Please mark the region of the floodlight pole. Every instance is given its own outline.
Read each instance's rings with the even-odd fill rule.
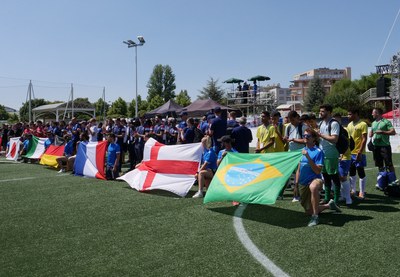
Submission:
[[[137,58],[137,47],[139,46],[143,46],[145,42],[143,36],[138,36],[139,43],[137,43],[131,40],[124,41],[122,42],[128,45],[128,48],[134,47],[135,49],[135,76],[136,82],[135,101],[135,117],[138,117],[138,81]]]

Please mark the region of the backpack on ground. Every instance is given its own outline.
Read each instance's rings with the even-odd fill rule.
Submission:
[[[193,142],[195,143],[197,142],[201,142],[201,141],[204,136],[203,132],[198,128],[196,126],[193,131],[194,131],[194,138]]]

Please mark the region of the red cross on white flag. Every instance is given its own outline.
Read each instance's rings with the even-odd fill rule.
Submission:
[[[164,145],[151,138],[145,144],[143,163],[138,168],[118,178],[125,181],[133,188],[139,191],[144,191],[157,189],[170,191],[182,197],[186,195],[195,181],[195,173],[199,170],[203,148],[200,143],[183,144],[175,145]]]

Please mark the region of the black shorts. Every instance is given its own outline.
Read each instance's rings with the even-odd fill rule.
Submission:
[[[375,162],[375,166],[381,168],[384,166],[384,165],[388,167],[393,166],[391,146],[390,145],[388,146],[376,146],[374,147],[373,156]]]

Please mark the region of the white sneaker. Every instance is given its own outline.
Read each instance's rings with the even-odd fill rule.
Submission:
[[[57,172],[59,173],[65,173],[66,172],[64,168],[60,169],[61,170]]]
[[[294,197],[292,200],[292,202],[299,202],[300,198],[301,197]]]
[[[195,193],[192,197],[193,198],[202,198],[203,196],[203,192],[201,191],[199,191]]]
[[[336,204],[332,198],[328,203],[329,207],[331,210],[335,210],[337,212],[341,212],[341,210]]]

